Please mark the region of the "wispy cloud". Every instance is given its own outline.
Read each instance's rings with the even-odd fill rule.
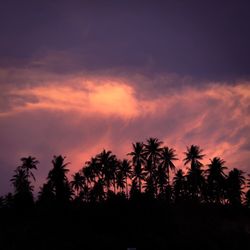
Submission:
[[[152,82],[144,76],[125,76],[121,77],[104,75],[72,75],[60,76],[41,74],[34,72],[26,78],[23,71],[20,77],[21,84],[18,84],[18,75],[12,74],[12,83],[2,84],[4,90],[1,94],[3,98],[5,107],[1,109],[0,121],[1,125],[0,138],[3,146],[0,155],[1,162],[7,165],[1,170],[10,174],[21,156],[28,154],[36,155],[41,161],[38,175],[42,182],[50,167],[51,155],[61,153],[68,156],[73,171],[79,169],[90,156],[96,154],[103,148],[109,148],[120,157],[126,157],[126,153],[131,149],[131,142],[138,140],[142,141],[151,136],[155,136],[165,141],[165,143],[176,148],[181,160],[186,146],[192,143],[198,144],[205,149],[206,156],[205,162],[214,156],[222,156],[227,162],[229,167],[239,167],[245,170],[249,170],[250,108],[250,86],[248,82],[241,82],[230,84],[220,82],[206,83],[201,86],[190,84],[190,79],[174,76],[157,76]],[[162,84],[168,80],[170,87],[155,89],[157,83]],[[178,79],[182,84],[174,86],[173,79]],[[139,79],[147,79],[148,85],[144,88],[144,82]],[[150,90],[154,91],[154,95],[150,95]],[[178,167],[183,166],[180,160]]]

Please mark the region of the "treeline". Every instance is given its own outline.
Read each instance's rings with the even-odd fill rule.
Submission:
[[[13,176],[10,180],[14,188],[14,192],[0,198],[0,207],[15,208],[25,208],[34,206],[34,205],[43,207],[62,206],[73,204],[80,206],[87,203],[102,203],[107,201],[146,200],[158,200],[170,204],[201,203],[208,204],[250,207],[250,182],[245,173],[237,168],[228,171],[224,160],[219,157],[215,157],[211,159],[209,164],[205,166],[202,162],[204,156],[203,151],[198,145],[192,145],[185,150],[183,159],[179,159],[174,149],[163,145],[163,142],[156,138],[148,138],[145,143],[141,142],[132,143],[132,151],[128,154],[128,159],[119,160],[111,151],[104,150],[86,162],[82,169],[72,175],[72,179],[70,182],[67,176],[69,171],[65,156],[54,156],[52,162],[52,168],[49,172],[46,181],[40,189],[37,199],[34,199],[33,191],[35,179],[33,171],[37,169],[39,162],[35,157],[30,156],[21,158],[21,165],[16,168]],[[176,169],[175,165],[178,160],[182,160],[186,169],[186,173],[181,169]],[[171,180],[170,176],[171,172],[173,177]]]

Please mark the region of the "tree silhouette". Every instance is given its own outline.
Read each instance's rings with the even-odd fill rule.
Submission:
[[[127,179],[125,174],[126,172],[124,174],[122,167],[122,163],[124,162],[118,161],[117,169],[115,177],[116,181],[116,183],[118,191],[118,193],[120,189],[120,192],[123,192],[125,187],[126,187],[126,179]],[[124,160],[125,162],[126,164],[126,160]]]
[[[189,162],[191,166],[188,171],[187,178],[188,183],[189,187],[189,191],[192,198],[192,199],[196,199],[202,196],[202,190],[204,186],[205,182],[205,180],[203,174],[203,170],[200,168],[204,165],[199,161],[202,160],[205,155],[201,153],[204,151],[198,146],[196,145],[192,145],[189,147],[187,147],[187,151],[183,153],[187,156],[184,159],[184,165],[187,165]]]
[[[137,189],[138,187],[138,189],[141,194],[142,182],[145,177],[145,173],[143,169],[143,164],[145,163],[144,154],[144,144],[140,142],[137,142],[132,144],[133,149],[134,150],[127,154],[130,155],[132,157],[133,169],[132,177],[133,179],[133,189]]]
[[[52,161],[53,167],[50,171],[48,175],[48,180],[51,184],[53,188],[55,193],[56,201],[59,203],[64,203],[70,200],[70,189],[68,180],[66,174],[70,171],[68,170],[70,169],[66,168],[69,163],[64,163],[64,161],[66,157],[62,157],[61,155],[57,156],[54,156],[53,160]]]
[[[164,189],[165,190],[167,185],[170,185],[170,170],[175,170],[175,166],[173,162],[174,161],[179,159],[175,156],[177,156],[174,149],[167,147],[163,147],[160,153],[159,164],[157,174],[157,179],[160,191],[160,193],[164,193]]]
[[[33,192],[33,187],[30,182],[28,178],[27,171],[20,167],[16,167],[18,168],[15,171],[15,173],[12,178],[11,181],[15,189],[14,202],[16,206],[20,208],[24,208],[32,206],[34,201],[33,202],[33,197],[32,190]]]
[[[85,174],[83,170],[83,173],[86,178],[87,178],[88,182],[89,183],[93,182],[97,182],[99,180],[97,179],[103,178],[102,167],[101,162],[100,164],[98,157],[97,159],[97,155],[96,157],[91,157],[91,160],[86,162],[86,166],[87,168]]]
[[[34,169],[36,170],[37,169],[37,165],[39,162],[35,157],[29,156],[27,157],[25,157],[21,158],[22,163],[23,164],[19,167],[25,170],[28,177],[30,177],[31,176],[35,181],[35,177],[32,171]]]
[[[84,176],[80,173],[82,172],[78,172],[76,173],[72,176],[73,178],[73,179],[70,183],[72,188],[76,191],[76,195],[79,196],[79,192],[83,190],[85,181]]]
[[[236,168],[235,168],[229,172],[228,177],[226,181],[227,191],[227,198],[229,203],[234,206],[238,206],[241,205],[241,199],[244,192],[242,191],[245,184],[245,181],[244,172]]]
[[[129,180],[132,176],[132,168],[129,160],[126,159],[122,159],[124,160],[120,163],[119,174],[121,175],[120,178],[123,179],[124,177],[125,181],[126,195],[127,199],[128,197],[128,178]],[[118,183],[118,180],[117,181]]]
[[[115,177],[117,169],[117,165],[118,163],[115,155],[113,155],[111,151],[107,151],[104,149],[101,153],[96,156],[98,164],[100,165],[100,168],[102,172],[102,177],[107,190],[107,193],[110,189],[110,188],[112,184],[115,192],[116,185],[115,182]]]
[[[31,185],[30,178],[31,176],[35,181],[35,177],[31,170],[36,169],[37,169],[37,164],[39,163],[36,159],[35,157],[27,156],[29,157],[25,157],[21,158],[21,160],[22,164],[16,168],[15,173],[12,178],[11,181],[15,189],[14,201],[15,205],[21,208],[31,207],[32,206],[34,202],[33,195],[33,186]]]
[[[161,146],[163,143],[163,142],[156,138],[149,138],[144,145],[144,156],[146,160],[145,170],[147,171],[147,182],[146,180],[147,185],[150,185],[145,189],[150,190],[151,193],[154,189],[156,194],[157,193],[157,189],[156,180],[158,164],[161,157],[161,154],[162,150]]]
[[[85,165],[87,166],[83,167],[81,171],[84,177],[86,184],[89,188],[92,188],[92,182],[96,181],[95,180],[95,175],[94,171],[93,166],[88,163],[90,162],[85,163],[90,165]]]
[[[215,203],[221,203],[224,201],[225,195],[225,188],[226,174],[223,172],[228,168],[224,166],[225,162],[225,161],[218,157],[215,157],[211,160],[210,158],[210,164],[207,165],[208,169],[206,170],[207,176],[207,193],[209,201]]]

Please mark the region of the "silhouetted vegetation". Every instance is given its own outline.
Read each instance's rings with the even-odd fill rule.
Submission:
[[[126,249],[126,247],[137,247],[137,249],[181,249],[185,248],[200,249],[239,249],[250,245],[250,179],[246,177],[244,172],[235,168],[229,171],[225,161],[218,156],[211,159],[209,164],[205,166],[202,162],[205,155],[200,147],[196,145],[192,145],[184,152],[182,169],[176,169],[176,163],[182,159],[173,148],[166,146],[156,138],[149,138],[145,143],[141,142],[132,143],[132,151],[127,154],[128,158],[120,160],[110,151],[104,150],[86,162],[79,171],[68,177],[70,163],[61,155],[52,157],[52,167],[48,174],[47,179],[37,195],[33,195],[35,176],[34,172],[40,162],[34,157],[21,158],[21,165],[16,168],[10,181],[13,185],[14,192],[0,198],[0,214],[3,226],[0,230],[2,244],[1,249],[91,249]],[[24,233],[18,235],[21,226]]]

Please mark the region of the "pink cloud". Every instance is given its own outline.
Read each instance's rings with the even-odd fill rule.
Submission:
[[[250,125],[250,85],[246,82],[239,82],[233,85],[218,82],[208,83],[201,87],[191,84],[188,78],[185,86],[185,79],[179,78],[184,83],[179,86],[174,87],[171,81],[178,79],[177,75],[173,78],[162,76],[157,77],[152,85],[144,89],[143,81],[140,88],[139,79],[145,79],[145,77],[132,76],[119,78],[110,76],[92,75],[61,76],[41,75],[40,81],[38,72],[29,75],[27,71],[21,73],[21,84],[17,84],[18,77],[15,72],[9,79],[13,83],[4,85],[5,101],[10,104],[3,109],[0,115],[1,130],[0,135],[2,146],[0,154],[0,161],[5,163],[4,174],[9,173],[9,178],[20,157],[31,154],[37,157],[41,162],[38,173],[39,184],[44,180],[51,165],[51,159],[54,154],[64,154],[71,163],[71,173],[81,168],[84,162],[104,148],[110,149],[121,158],[127,157],[127,153],[131,150],[131,143],[135,141],[142,141],[151,136],[155,136],[177,150],[179,159],[182,159],[187,145],[197,144],[204,148],[206,154],[205,163],[214,156],[220,156],[226,160],[229,167],[238,167],[248,172],[249,153]],[[170,86],[158,90],[159,94],[148,95],[156,82],[161,83],[165,81],[171,82]],[[28,82],[34,81],[34,84],[25,84],[25,74]],[[182,162],[178,161],[178,168],[183,166]],[[0,188],[6,190],[6,186]]]

